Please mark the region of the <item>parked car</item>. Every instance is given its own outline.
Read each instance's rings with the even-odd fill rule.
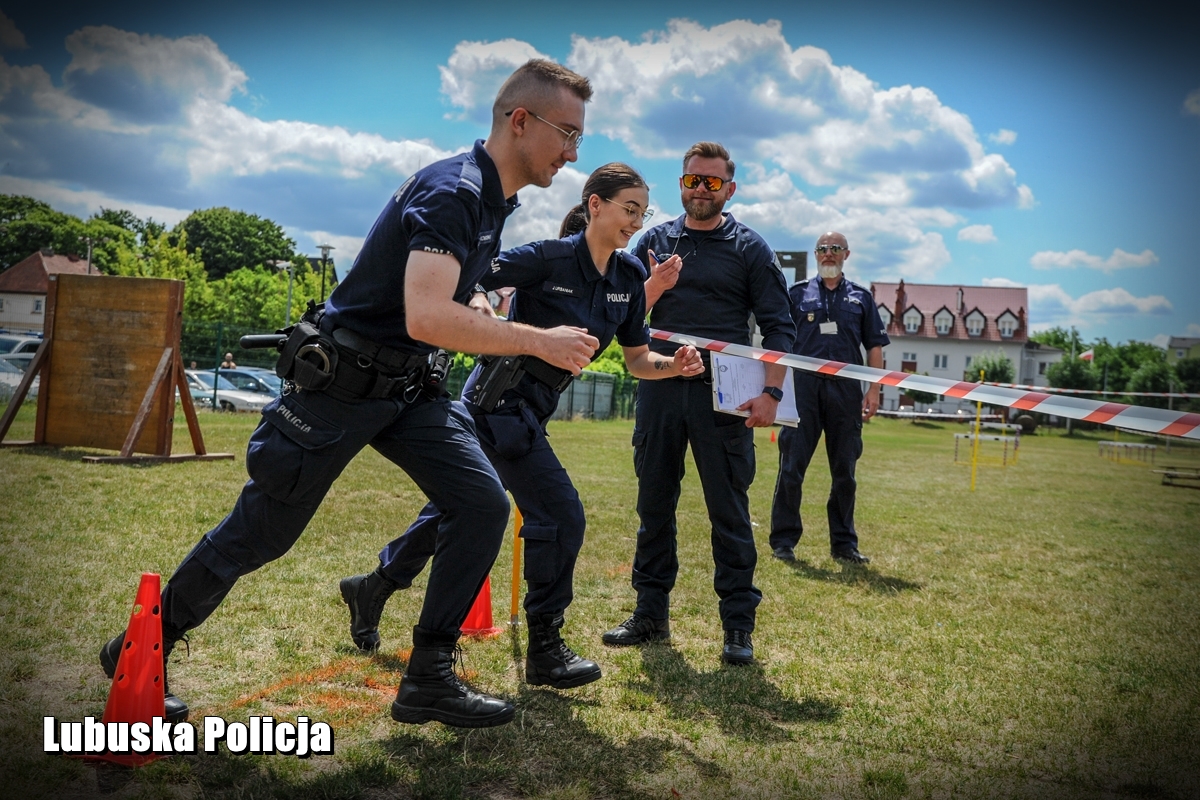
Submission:
[[[0,357],[0,403],[6,403],[11,399],[24,375],[23,370],[4,359]],[[40,377],[35,377],[26,397],[26,401],[36,399]]]
[[[216,395],[217,409],[225,411],[246,411],[259,412],[272,398],[269,394],[258,392],[250,392],[237,389],[235,385],[223,377],[218,377],[216,381]],[[213,372],[184,370],[193,399],[206,398],[211,404],[214,393],[214,377]]]
[[[265,394],[272,398],[280,396],[282,388],[282,381],[273,371],[259,368],[243,367],[236,368],[224,368],[219,370],[220,376],[230,382],[239,390]]]
[[[10,333],[8,334],[0,334],[0,354],[21,353],[34,353],[42,343],[42,338],[39,336],[35,337],[31,336]]]
[[[10,353],[6,353],[0,354],[0,360],[23,372],[27,370],[35,355],[35,352],[29,351],[30,352]]]

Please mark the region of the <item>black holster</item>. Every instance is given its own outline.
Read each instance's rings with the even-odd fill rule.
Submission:
[[[476,383],[475,397],[472,402],[486,413],[494,411],[504,392],[516,386],[525,374],[559,393],[565,390],[573,379],[573,375],[568,371],[559,369],[538,358],[528,355],[512,356],[488,357]]]
[[[303,320],[281,331],[287,337],[276,365],[276,373],[280,378],[292,382],[299,388],[316,391],[324,390],[332,384],[337,369],[338,353],[336,345],[321,333],[316,324]]]

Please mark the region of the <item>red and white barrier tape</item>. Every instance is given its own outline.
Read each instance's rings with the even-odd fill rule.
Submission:
[[[909,373],[891,371],[745,346],[698,337],[651,329],[652,338],[785,366],[825,375],[911,389],[998,406],[1014,408],[1145,432],[1200,440],[1200,414],[1098,401],[931,377]]]
[[[983,382],[987,385],[1005,388],[1036,390],[1057,394],[1079,394],[1102,395],[1148,397],[1173,398],[1200,398],[1200,393],[1172,393],[1150,392],[1131,392],[1092,390],[1072,389],[1053,387],[1012,384],[1006,383]]]

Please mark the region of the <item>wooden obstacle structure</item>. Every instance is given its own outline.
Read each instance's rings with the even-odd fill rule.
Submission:
[[[49,276],[43,340],[0,421],[0,446],[55,445],[118,450],[119,456],[84,456],[86,462],[170,461],[232,459],[232,453],[207,453],[184,372],[180,351],[184,282],[163,279],[61,274]],[[27,441],[3,441],[33,381],[40,374],[34,439]],[[176,387],[191,436],[193,454],[171,454]]]
[[[954,433],[955,443],[954,462],[968,464],[972,461],[968,459],[959,460],[959,443],[964,440],[972,443],[993,442],[999,442],[1003,444],[1002,454],[999,459],[994,457],[986,458],[977,455],[978,463],[987,464],[998,464],[1006,468],[1009,460],[1009,452],[1011,444],[1013,464],[1017,462],[1017,450],[1019,446],[1019,435],[1011,436],[996,434]]]
[[[1179,486],[1177,487],[1200,489],[1200,468],[1188,467],[1165,466],[1161,469],[1153,470],[1154,473],[1162,475],[1161,485]]]
[[[1157,448],[1154,444],[1114,441],[1098,441],[1098,455],[1120,463],[1148,463],[1153,465]]]

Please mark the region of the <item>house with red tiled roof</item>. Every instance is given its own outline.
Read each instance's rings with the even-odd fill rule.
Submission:
[[[992,287],[953,285],[907,284],[902,280],[898,283],[874,282],[870,287],[892,344],[883,350],[887,368],[959,380],[970,370],[972,359],[983,353],[1003,352],[1014,364],[1015,382],[1030,385],[1047,385],[1046,372],[1049,365],[1062,359],[1062,351],[1029,340],[1028,291],[1025,287]],[[893,387],[884,387],[883,404],[884,409],[896,409],[910,402]],[[937,410],[952,411],[957,409],[958,401],[949,401]]]
[[[0,273],[0,329],[15,331],[27,331],[41,333],[44,327],[45,301],[51,274],[88,274],[88,261],[74,255],[57,255],[50,249],[42,249]]]

